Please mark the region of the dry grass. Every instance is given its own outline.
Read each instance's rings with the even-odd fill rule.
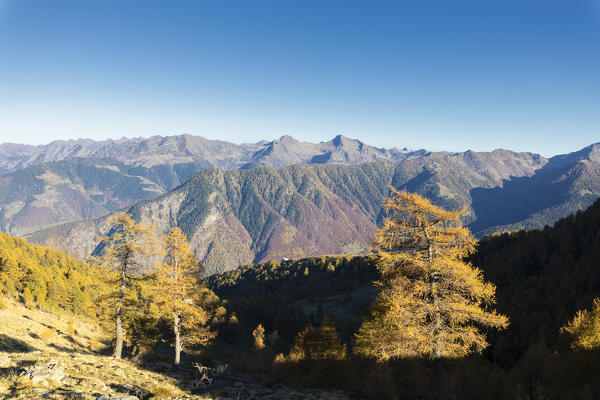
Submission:
[[[14,399],[30,399],[34,398],[65,399],[74,394],[69,391],[83,391],[85,398],[93,399],[100,393],[114,393],[114,388],[119,385],[132,384],[168,398],[202,399],[207,397],[194,396],[178,387],[178,382],[173,378],[143,369],[126,360],[114,360],[97,352],[105,347],[106,337],[90,323],[77,318],[65,317],[60,318],[44,312],[28,309],[16,303],[9,301],[5,309],[0,310],[0,399],[4,396]],[[64,368],[66,378],[62,383],[52,382],[35,385],[26,378],[19,376],[18,371],[25,366],[45,364],[55,359]]]
[[[51,328],[46,328],[44,329],[43,329],[40,335],[41,339],[45,342],[47,342],[54,338],[54,337],[56,334],[56,330]]]
[[[192,394],[187,390],[196,374],[195,369],[187,372],[183,370],[178,371],[179,379],[145,369],[128,360],[116,360],[102,354],[108,338],[93,324],[72,316],[56,316],[36,310],[30,310],[16,303],[7,300],[5,309],[0,311],[0,399],[28,400],[35,399],[75,399],[94,400],[101,394],[115,394],[119,392],[119,387],[128,384],[142,388],[153,394],[152,400],[163,399],[194,400],[235,398],[240,399],[261,398],[257,391],[262,389],[259,384],[248,387],[256,394],[250,395],[234,385],[230,388],[217,389],[201,396]],[[43,366],[48,364],[53,360],[64,368],[65,377],[60,383],[50,379],[35,384],[29,379],[20,375],[20,371],[29,366]],[[274,391],[267,394],[274,398],[346,399],[346,396],[332,392],[317,393],[317,391],[298,393],[293,397],[288,396],[290,390],[279,389],[276,395]]]

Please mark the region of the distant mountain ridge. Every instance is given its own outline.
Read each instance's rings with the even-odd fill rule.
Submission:
[[[86,139],[53,142],[47,145],[35,146],[8,144],[0,144],[0,230],[16,235],[22,235],[64,223],[98,218],[111,212],[160,195],[183,183],[195,173],[205,168],[216,167],[227,169],[247,169],[259,166],[283,167],[294,164],[321,164],[336,163],[353,165],[374,161],[399,161],[426,154],[423,150],[414,152],[396,149],[379,149],[340,135],[329,141],[316,144],[298,141],[287,135],[276,140],[241,145],[189,135],[174,136],[97,141]]]
[[[200,136],[186,135],[176,136],[155,136],[148,138],[138,138],[98,141],[83,139],[52,142],[46,145],[34,146],[8,143],[0,144],[0,173],[7,173],[41,163],[60,161],[76,158],[112,158],[128,165],[141,166],[148,168],[158,165],[171,165],[195,163],[207,167],[216,167],[226,169],[246,169],[258,166],[280,167],[299,163],[308,164],[336,163],[353,164],[380,161],[400,161],[412,156],[427,153],[423,150],[413,152],[406,149],[383,149],[370,146],[360,141],[339,135],[330,141],[318,143],[301,142],[287,135],[272,141],[263,141],[252,144],[236,144],[224,141],[207,139]]]

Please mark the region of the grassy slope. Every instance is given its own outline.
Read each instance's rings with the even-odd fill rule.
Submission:
[[[116,393],[114,389],[117,385],[134,384],[151,391],[161,387],[164,393],[170,392],[173,396],[201,399],[205,397],[192,396],[180,389],[176,379],[143,369],[128,361],[122,360],[115,360],[102,354],[107,337],[94,325],[79,319],[72,319],[74,331],[69,332],[69,318],[56,316],[36,310],[30,310],[14,302],[6,303],[7,308],[0,311],[0,396],[17,399],[27,399],[38,398],[45,394],[50,399],[67,398],[70,391],[81,391],[85,393],[85,398],[95,398],[98,393]],[[27,382],[17,377],[17,371],[25,366],[45,364],[54,359],[65,368],[65,375],[71,379],[65,379],[62,383],[50,382],[29,387]],[[14,386],[24,386],[19,390],[15,390]]]
[[[95,325],[80,319],[62,318],[37,310],[30,310],[12,301],[4,300],[5,309],[0,310],[0,398],[22,400],[41,399],[96,399],[100,395],[123,396],[128,391],[122,386],[133,385],[147,391],[147,399],[176,399],[180,400],[269,398],[274,399],[319,399],[342,400],[348,399],[348,394],[338,390],[311,389],[299,387],[293,389],[280,384],[270,387],[257,383],[245,383],[229,381],[214,387],[206,387],[203,394],[192,394],[190,390],[198,374],[188,365],[184,365],[174,373],[155,371],[169,371],[171,365],[163,363],[144,365],[125,360],[116,360],[106,356],[106,343],[109,338]],[[49,380],[34,384],[29,380],[19,376],[23,368],[46,365],[54,361],[64,368],[65,378],[60,382]]]

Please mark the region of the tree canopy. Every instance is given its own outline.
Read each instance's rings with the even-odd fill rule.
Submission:
[[[146,269],[145,263],[151,263],[149,256],[156,254],[155,228],[134,222],[127,213],[117,213],[110,220],[112,227],[109,234],[103,241],[102,255],[94,258],[95,262],[103,268],[111,278],[108,282],[109,289],[99,298],[98,315],[105,319],[111,319],[115,321],[115,333],[116,337],[114,353],[114,358],[121,358],[124,339],[123,322],[132,322],[132,316],[141,309],[138,307],[140,291],[136,290],[133,282],[139,279],[139,269]]]
[[[378,252],[377,266],[381,273],[379,284],[381,290],[371,317],[363,323],[357,335],[357,351],[382,360],[396,357],[417,356],[432,358],[443,358],[462,357],[472,352],[479,352],[487,346],[486,336],[478,329],[483,326],[502,328],[508,326],[507,318],[488,309],[494,302],[495,286],[483,281],[482,272],[464,259],[475,250],[476,241],[467,228],[463,227],[460,219],[465,210],[447,211],[434,205],[420,195],[392,190],[391,196],[385,200],[383,205],[385,216],[377,232],[375,247]]]
[[[164,313],[172,320],[173,332],[175,339],[175,353],[174,364],[178,365],[180,361],[180,354],[186,345],[199,344],[204,344],[214,336],[207,326],[210,315],[202,303],[200,276],[200,264],[195,258],[191,250],[185,234],[178,227],[174,227],[163,239],[165,254],[164,261],[159,265],[158,272],[162,295],[161,307]]]

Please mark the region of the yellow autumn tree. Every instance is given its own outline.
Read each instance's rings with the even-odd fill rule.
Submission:
[[[158,271],[161,288],[161,295],[164,304],[163,309],[172,319],[172,324],[175,341],[174,346],[175,350],[174,365],[180,365],[180,353],[186,345],[199,344],[205,344],[214,336],[207,325],[210,316],[202,303],[202,299],[200,287],[200,264],[195,258],[191,250],[185,234],[178,227],[174,227],[163,239],[165,254],[165,258]]]
[[[133,290],[132,282],[141,279],[140,270],[151,269],[148,263],[152,263],[151,256],[156,254],[155,228],[137,223],[126,213],[117,213],[109,221],[111,228],[107,237],[103,239],[102,243],[101,255],[93,257],[92,261],[103,269],[108,274],[107,283],[108,291],[99,296],[97,303],[98,314],[101,319],[112,319],[115,324],[115,345],[113,357],[120,359],[122,355],[124,336],[124,323],[137,311],[138,293]]]
[[[465,210],[447,211],[434,205],[428,200],[416,194],[398,191],[392,188],[391,196],[384,200],[383,206],[385,213],[382,225],[378,228],[375,246],[378,253],[377,266],[381,273],[379,284],[381,292],[373,308],[372,316],[364,321],[356,337],[355,350],[359,353],[382,360],[400,357],[414,356],[439,359],[462,357],[470,353],[482,351],[488,344],[479,327],[505,328],[508,323],[507,317],[488,309],[495,301],[495,288],[493,284],[484,282],[481,272],[464,259],[475,250],[476,241],[468,229],[462,226],[460,218]]]
[[[326,313],[319,327],[315,327],[310,324],[302,331],[297,336],[293,347],[290,352],[289,358],[293,360],[313,359],[311,360],[326,359],[344,360],[346,356],[346,347],[340,340],[336,329],[330,317]]]
[[[264,349],[265,347],[265,330],[262,324],[258,324],[256,328],[253,330],[252,334],[254,341],[254,345],[255,349],[260,350]]]
[[[593,349],[600,348],[600,298],[595,298],[591,310],[578,311],[572,320],[568,324],[561,328],[561,332],[570,334],[572,338],[571,346],[575,349],[591,350]]]

